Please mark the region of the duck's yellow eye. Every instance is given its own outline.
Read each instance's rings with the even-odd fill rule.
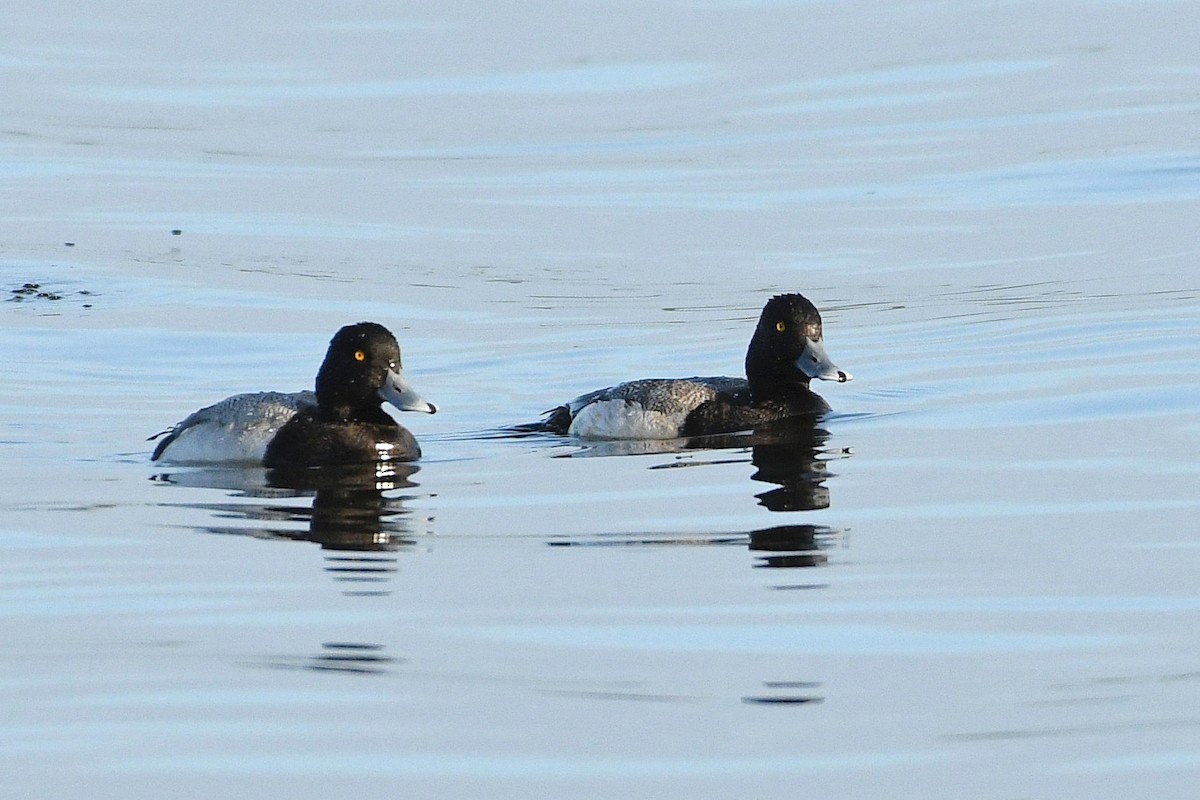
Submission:
[[[775,327],[778,332],[784,332],[786,329],[786,323],[782,321],[778,321]]]
[[[355,360],[361,362],[365,360],[366,356],[365,352],[361,350],[357,350],[354,354]]]

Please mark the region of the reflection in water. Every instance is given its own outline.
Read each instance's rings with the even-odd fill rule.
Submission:
[[[749,550],[772,554],[761,557],[755,566],[774,568],[811,567],[827,564],[828,558],[822,549],[831,547],[831,542],[840,536],[829,529],[811,525],[782,525],[750,532]]]
[[[660,454],[704,449],[741,451],[737,457],[676,461],[651,465],[650,470],[675,469],[745,462],[743,454],[748,446],[755,471],[750,480],[774,484],[778,487],[754,496],[762,506],[775,513],[822,509],[830,506],[830,493],[824,482],[833,476],[827,466],[829,459],[849,455],[849,451],[831,452],[827,445],[830,433],[816,424],[818,417],[788,419],[750,432],[669,440],[588,442],[587,448],[564,455],[568,457]],[[755,567],[780,568],[813,567],[828,563],[826,551],[843,543],[843,530],[808,524],[776,525],[746,533],[685,534],[606,534],[550,540],[550,546],[742,545],[754,552],[770,554],[758,557]],[[812,588],[808,585],[776,588]]]
[[[328,642],[322,643],[320,652],[312,656],[302,657],[276,657],[268,662],[268,666],[281,669],[301,669],[329,673],[338,673],[359,675],[372,674],[382,674],[390,671],[390,667],[404,661],[384,654],[385,646],[381,644],[348,642]]]
[[[820,688],[822,683],[814,681],[764,681],[763,686],[766,692],[758,695],[744,696],[741,701],[748,704],[779,705],[818,704],[824,702],[824,697],[810,693],[811,690]]]
[[[755,481],[777,484],[779,488],[756,495],[761,505],[772,511],[796,511],[822,509],[830,506],[830,494],[824,482],[832,476],[827,467],[825,446],[831,434],[813,424],[805,425],[793,423],[755,432],[752,447],[752,462],[757,470],[750,478]]]
[[[786,420],[759,428],[749,433],[712,436],[658,443],[636,443],[662,446],[674,444],[676,450],[691,449],[741,448],[750,447],[752,464],[758,469],[750,478],[755,481],[777,484],[780,488],[756,495],[761,505],[772,511],[801,511],[827,508],[830,504],[830,494],[824,482],[834,474],[828,471],[827,462],[832,456],[826,445],[830,435],[825,429],[816,426],[816,417]],[[683,463],[656,465],[650,469],[674,468]],[[849,451],[839,451],[837,455],[848,455]],[[614,450],[606,449],[604,454],[613,454]],[[654,452],[671,452],[661,449]]]
[[[152,479],[166,484],[235,490],[234,498],[247,498],[257,502],[202,503],[186,505],[212,512],[214,517],[266,523],[258,525],[208,525],[203,528],[210,533],[315,542],[325,551],[326,569],[338,581],[361,586],[346,594],[369,595],[388,593],[363,586],[385,582],[397,571],[396,558],[387,553],[413,544],[413,522],[403,504],[404,497],[389,496],[384,492],[416,486],[409,479],[418,469],[417,465],[396,463],[285,470],[239,469],[211,469],[158,474]],[[311,505],[285,504],[284,499],[313,497]]]
[[[744,533],[674,534],[601,534],[582,537],[551,539],[548,544],[554,547],[581,547],[742,546],[753,552],[762,552],[771,554],[759,557],[755,566],[767,568],[789,568],[821,566],[829,561],[825,551],[842,545],[843,531],[823,526],[809,525],[784,525]]]
[[[772,511],[801,511],[827,508],[830,504],[830,494],[824,482],[834,474],[828,471],[827,461],[834,456],[826,446],[831,434],[824,429],[816,426],[816,418],[801,418],[781,421],[745,434],[710,436],[685,441],[688,448],[751,448],[751,462],[757,469],[750,480],[776,484],[781,487],[756,495],[761,505]],[[849,451],[838,451],[837,455],[848,455]]]
[[[748,432],[663,440],[627,440],[572,442],[583,447],[558,455],[563,458],[626,456],[678,453],[699,450],[752,450],[751,462],[757,469],[751,480],[777,484],[779,488],[755,496],[770,511],[798,511],[822,509],[830,506],[830,494],[824,482],[833,475],[827,468],[828,459],[850,455],[848,450],[830,451],[827,445],[831,433],[817,425],[820,416],[788,418]],[[491,438],[548,438],[561,446],[562,436],[504,430],[492,434]],[[672,462],[648,467],[653,470],[741,462],[738,458],[697,462]]]

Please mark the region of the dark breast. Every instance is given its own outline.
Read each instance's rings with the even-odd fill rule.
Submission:
[[[821,414],[831,409],[820,396],[806,390],[783,400],[774,400],[756,404],[751,402],[748,390],[726,392],[694,409],[685,419],[681,432],[682,436],[697,436],[748,430],[790,418]]]
[[[383,460],[412,461],[420,457],[420,449],[413,435],[401,426],[361,422],[324,422],[307,413],[301,413],[284,425],[268,445],[264,458],[264,466],[273,468],[284,467],[306,467],[371,463]],[[390,450],[381,446],[391,444]]]

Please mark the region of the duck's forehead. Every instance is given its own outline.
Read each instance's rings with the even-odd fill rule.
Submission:
[[[365,347],[374,351],[382,351],[389,348],[394,349],[397,347],[395,339],[390,335],[375,329],[366,329],[358,332],[354,338],[357,345],[361,347]]]
[[[399,346],[394,340],[389,339],[387,340],[378,340],[373,343],[373,351],[378,357],[395,362],[399,362],[401,357]]]
[[[821,330],[821,318],[815,308],[807,307],[799,303],[793,303],[787,310],[787,316],[791,318],[792,324],[800,328],[808,335],[815,334],[819,335]]]

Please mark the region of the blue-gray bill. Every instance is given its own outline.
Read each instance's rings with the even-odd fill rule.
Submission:
[[[851,374],[842,370],[835,365],[826,353],[821,340],[806,339],[806,346],[794,364],[799,370],[812,379],[830,380],[844,383],[854,379]]]
[[[435,405],[423,399],[411,386],[407,381],[400,368],[390,369],[383,384],[378,391],[381,398],[401,411],[414,411],[432,414],[436,413],[438,409]]]

